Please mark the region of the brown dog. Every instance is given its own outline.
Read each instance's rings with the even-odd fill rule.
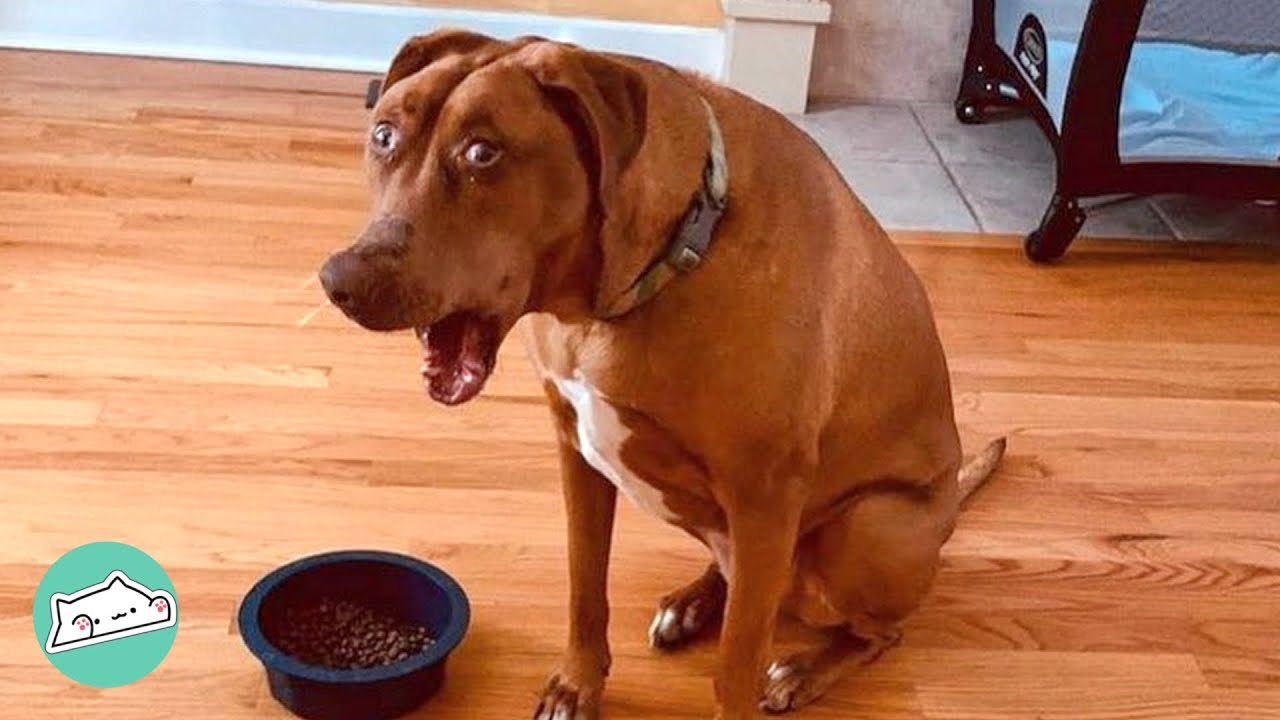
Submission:
[[[423,382],[432,398],[450,405],[474,398],[493,370],[499,344],[519,318],[557,423],[569,520],[571,605],[568,649],[534,716],[541,720],[596,718],[608,668],[606,579],[617,490],[704,542],[714,560],[704,575],[662,601],[650,632],[653,645],[670,649],[722,620],[717,717],[738,719],[800,707],[828,689],[845,668],[872,660],[899,638],[899,624],[926,595],[963,498],[993,470],[1004,449],[999,440],[963,470],[946,364],[925,294],[913,272],[820,150],[785,118],[721,86],[661,65],[530,38],[506,43],[457,30],[412,39],[393,60],[374,113],[368,158],[375,199],[372,222],[359,242],[330,258],[320,274],[329,298],[359,324],[374,330],[414,329],[424,348]],[[788,612],[828,636],[822,647],[768,664],[773,627],[780,612]]]

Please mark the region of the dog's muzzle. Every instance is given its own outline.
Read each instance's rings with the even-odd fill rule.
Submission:
[[[412,326],[411,311],[412,298],[405,288],[405,266],[413,227],[408,222],[395,218],[383,218],[371,224],[355,244],[330,256],[319,271],[320,282],[330,301],[354,321],[371,330],[393,330]]]

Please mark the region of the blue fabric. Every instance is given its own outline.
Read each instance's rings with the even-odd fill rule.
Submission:
[[[1247,162],[1253,164],[1280,165],[1280,52],[1245,54],[1180,44],[1143,42],[1136,44],[1122,95],[1120,153],[1123,160],[1166,158]]]
[[[1280,52],[1245,54],[1174,43],[1137,42],[1122,92],[1120,152],[1122,161],[1166,159],[1280,165]],[[1057,38],[1049,40],[1049,85],[1047,109],[1060,129],[1067,86],[1078,46],[1075,41]]]

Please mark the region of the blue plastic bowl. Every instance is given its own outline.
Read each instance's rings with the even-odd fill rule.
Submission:
[[[406,555],[376,551],[343,551],[310,556],[281,567],[260,580],[244,598],[237,617],[241,635],[249,650],[264,664],[272,696],[293,713],[308,720],[388,720],[412,712],[434,695],[443,683],[447,659],[466,633],[470,617],[469,600],[458,583],[441,569]],[[365,669],[335,669],[307,664],[281,651],[271,640],[288,608],[316,601],[323,597],[346,600],[430,630],[435,643],[418,654],[389,665]]]

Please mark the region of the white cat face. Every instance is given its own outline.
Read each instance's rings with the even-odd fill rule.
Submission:
[[[152,591],[132,581],[122,571],[114,571],[101,583],[85,588],[70,595],[56,594],[51,598],[52,625],[45,649],[50,653],[73,649],[168,627],[176,623],[173,597],[166,591]]]

